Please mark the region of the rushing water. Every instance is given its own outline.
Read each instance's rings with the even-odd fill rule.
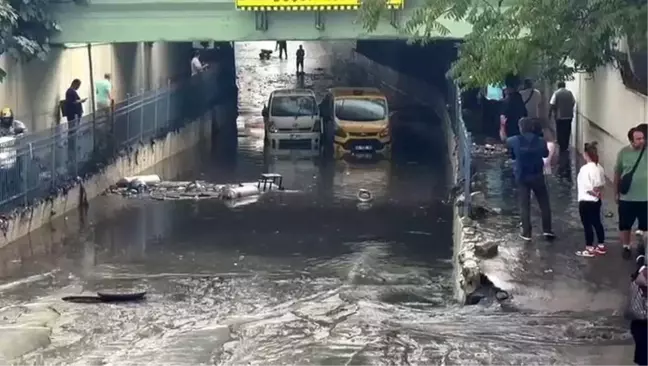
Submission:
[[[552,309],[546,299],[515,303],[511,308],[490,304],[461,308],[453,301],[451,209],[447,204],[447,181],[442,134],[434,117],[424,110],[405,110],[408,127],[395,131],[396,138],[408,141],[390,162],[364,164],[324,161],[296,152],[277,159],[264,153],[259,122],[261,106],[271,89],[300,84],[292,74],[293,62],[272,60],[259,69],[258,49],[275,45],[244,44],[237,47],[240,95],[238,124],[242,137],[234,138],[225,131],[213,150],[196,150],[185,157],[189,171],[180,178],[208,180],[221,183],[254,180],[265,170],[283,174],[286,187],[301,192],[267,195],[254,204],[230,208],[215,200],[163,202],[104,196],[91,203],[99,216],[113,206],[123,206],[118,215],[109,215],[97,225],[87,222],[78,235],[46,249],[37,249],[36,241],[4,254],[1,273],[8,279],[0,287],[0,306],[34,303],[50,305],[61,315],[52,324],[51,345],[13,361],[17,364],[126,365],[189,364],[264,364],[551,364],[618,363],[623,330],[608,303],[594,309]],[[62,296],[118,287],[146,288],[149,294],[145,303],[84,305],[59,301]],[[330,75],[330,48],[308,43],[305,85],[319,91],[345,81]],[[371,190],[376,198],[369,206],[358,205],[355,195],[360,188]],[[513,220],[495,224],[501,231]],[[592,298],[580,297],[575,302],[592,302]],[[290,57],[297,45],[289,44]],[[551,293],[549,297],[571,295]]]

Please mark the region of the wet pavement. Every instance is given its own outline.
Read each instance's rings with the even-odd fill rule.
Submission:
[[[394,138],[409,141],[388,161],[365,164],[327,161],[300,150],[273,157],[264,149],[260,110],[272,89],[304,85],[320,94],[327,86],[348,84],[355,76],[329,71],[344,60],[331,59],[331,44],[306,43],[306,74],[302,82],[293,74],[296,43],[288,42],[289,61],[259,61],[260,48],[275,48],[272,42],[236,45],[239,93],[238,131],[223,129],[213,150],[198,149],[176,164],[186,165],[186,173],[164,178],[225,183],[255,181],[263,171],[283,174],[285,188],[300,192],[266,195],[253,204],[230,208],[217,200],[187,201],[155,201],[106,196],[92,202],[93,218],[78,227],[78,235],[52,244],[32,239],[0,252],[0,325],[12,319],[11,305],[38,304],[55,309],[57,314],[48,313],[51,344],[11,361],[17,365],[136,365],[179,364],[191,365],[290,364],[618,364],[626,350],[625,329],[614,312],[625,287],[616,287],[606,258],[589,263],[569,255],[568,244],[580,234],[575,222],[566,220],[555,228],[561,239],[552,245],[561,250],[544,247],[522,248],[512,236],[501,260],[492,262],[494,272],[501,266],[514,277],[501,280],[514,288],[510,306],[489,303],[463,308],[453,301],[451,210],[445,203],[448,189],[442,133],[434,127],[434,117],[421,108],[401,112],[409,122],[394,132]],[[63,295],[91,293],[104,288],[143,288],[149,291],[146,302],[126,304],[74,304],[60,301]],[[488,200],[507,211],[512,211],[510,195],[496,159],[482,162],[489,181]],[[514,229],[516,218],[492,217],[493,233]],[[376,199],[369,205],[358,205],[357,190],[370,189]],[[555,212],[571,212],[566,203],[571,196],[554,195]],[[572,194],[567,184],[555,182],[556,191]],[[35,344],[43,340],[34,336],[28,339]]]

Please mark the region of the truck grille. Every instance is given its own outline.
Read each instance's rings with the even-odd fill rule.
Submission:
[[[305,128],[300,128],[296,129],[290,128],[281,128],[277,130],[280,132],[289,132],[287,133],[294,132],[294,133],[301,132],[310,132],[312,131],[312,127],[307,127]]]
[[[379,134],[377,133],[367,133],[361,132],[363,133],[355,132],[350,132],[349,135],[353,137],[375,137]]]

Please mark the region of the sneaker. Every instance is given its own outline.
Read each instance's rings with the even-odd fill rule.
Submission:
[[[576,254],[577,256],[591,258],[596,256],[596,253],[594,248],[592,247],[586,247],[586,249],[582,251],[577,251]]]
[[[543,232],[543,235],[546,240],[552,240],[556,238],[556,235],[552,232],[548,231],[550,232]]]
[[[531,241],[532,239],[530,235],[528,235],[520,234],[519,237],[525,241]]]
[[[603,244],[598,244],[594,250],[596,254],[603,255],[604,255],[607,253],[607,249],[605,245]]]
[[[623,245],[622,255],[624,259],[630,259],[632,255],[632,253],[631,249],[629,245]]]

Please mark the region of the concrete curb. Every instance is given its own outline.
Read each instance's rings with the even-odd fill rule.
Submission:
[[[493,285],[483,269],[482,264],[483,260],[497,256],[499,247],[497,242],[487,239],[479,225],[478,220],[474,220],[468,216],[480,212],[500,214],[500,209],[488,208],[484,194],[479,189],[482,185],[482,176],[476,172],[471,172],[471,194],[472,212],[467,216],[462,216],[459,208],[463,197],[463,193],[457,197],[453,197],[453,248],[455,268],[455,298],[463,304],[468,305],[476,304],[488,292],[494,292],[497,299],[501,301],[508,298],[509,294]],[[445,124],[448,143],[448,154],[450,161],[452,181],[456,182],[461,173],[459,169],[459,163],[460,155],[456,139],[451,130],[449,116]],[[473,146],[472,156],[481,154],[483,149],[478,146]],[[499,152],[494,149],[487,148],[487,156]]]
[[[169,132],[165,135],[148,143],[143,142],[120,155],[109,165],[99,172],[84,180],[78,179],[72,186],[53,197],[39,201],[25,209],[0,218],[0,249],[18,239],[47,224],[75,208],[88,206],[88,201],[104,192],[110,185],[115,184],[121,177],[136,175],[174,155],[195,146],[200,142],[211,138],[213,120],[218,117],[218,106],[208,112],[201,118],[186,125],[178,130]]]

